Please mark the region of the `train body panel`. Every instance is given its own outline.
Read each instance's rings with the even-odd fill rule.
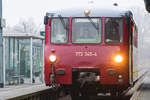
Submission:
[[[62,75],[58,76],[58,82],[61,81],[61,83],[66,84],[71,84],[72,82],[72,69],[98,69],[100,72],[100,83],[103,84],[118,84],[117,79],[117,75],[120,73],[124,73],[123,77],[124,76],[129,76],[125,74],[129,71],[128,70],[126,66],[129,63],[119,64],[114,63],[113,57],[122,51],[120,46],[108,46],[96,45],[98,46],[92,45],[81,45],[83,46],[78,45],[74,45],[68,46],[70,45],[66,45],[64,46],[53,46],[46,48],[49,50],[46,50],[48,55],[45,55],[45,59],[47,59],[46,63],[47,66],[50,68],[51,65],[47,63],[49,63],[49,56],[51,54],[51,49],[55,49],[55,55],[56,53],[58,64],[56,61],[55,66],[56,70],[62,69],[65,70],[65,75]],[[108,75],[107,71],[109,70],[113,70],[113,69],[117,72],[113,75]],[[124,78],[124,80],[127,80],[127,78]],[[50,71],[46,73],[50,73]],[[62,59],[64,60],[61,60]]]

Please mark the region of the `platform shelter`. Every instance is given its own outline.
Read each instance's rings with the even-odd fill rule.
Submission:
[[[4,85],[12,85],[25,84],[40,83],[44,82],[44,74],[43,76],[44,70],[44,38],[43,36],[35,35],[29,33],[25,33],[5,34],[4,32],[3,37],[3,81]]]

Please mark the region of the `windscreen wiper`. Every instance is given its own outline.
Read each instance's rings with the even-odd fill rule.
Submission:
[[[87,16],[87,17],[91,23],[95,28],[96,29],[98,30],[98,26],[95,24],[91,18],[92,17]]]
[[[60,15],[58,15],[59,18],[64,28],[64,29],[68,30],[68,29],[67,25],[66,25],[64,20],[62,16]]]

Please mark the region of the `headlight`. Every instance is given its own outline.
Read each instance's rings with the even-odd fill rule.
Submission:
[[[56,56],[54,55],[50,55],[49,58],[50,62],[54,63],[56,60]]]
[[[116,57],[115,55],[115,59],[114,57],[115,62],[119,63],[123,61],[123,57],[121,55],[117,55]]]

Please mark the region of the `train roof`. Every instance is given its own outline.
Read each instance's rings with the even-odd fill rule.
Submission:
[[[85,17],[84,11],[86,10],[90,10],[90,12],[89,16],[92,17],[119,17],[128,16],[132,15],[131,11],[127,10],[121,9],[118,7],[115,6],[106,8],[91,7],[93,8],[89,7],[85,7],[71,8],[58,10],[50,12],[49,11],[46,15],[50,17],[50,16],[57,17],[59,16],[57,15],[61,15],[63,17]]]

